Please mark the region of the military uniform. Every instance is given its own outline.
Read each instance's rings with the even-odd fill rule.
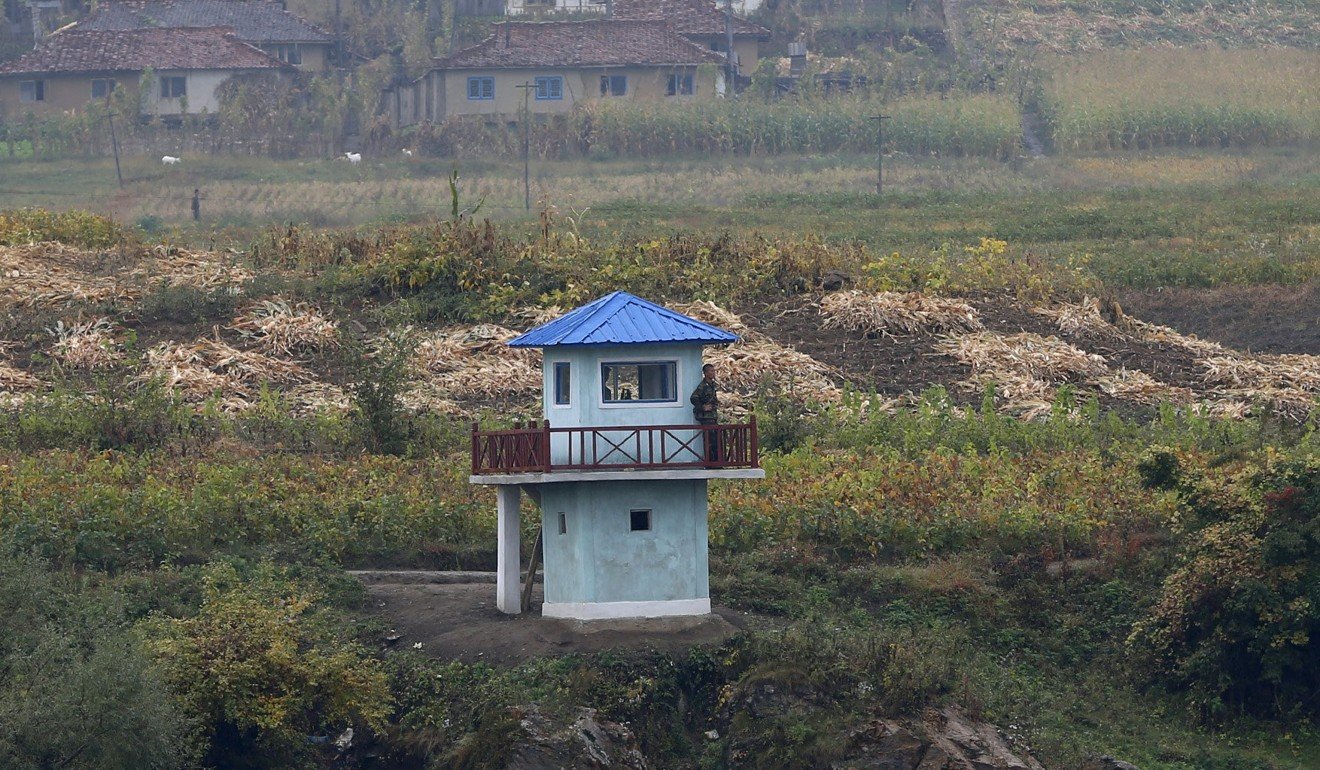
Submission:
[[[691,395],[690,400],[693,405],[693,411],[696,421],[701,424],[718,424],[718,406],[717,387],[714,380],[703,379]]]
[[[706,425],[718,425],[718,407],[717,384],[712,380],[703,378],[690,397],[693,408],[694,417],[699,424]],[[720,458],[719,439],[718,430],[704,431],[705,458],[706,462],[717,462]]]

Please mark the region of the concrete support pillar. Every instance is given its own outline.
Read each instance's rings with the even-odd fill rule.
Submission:
[[[517,485],[500,485],[496,487],[498,519],[497,570],[497,608],[505,614],[517,614],[521,613],[520,574],[521,557],[520,552],[520,508],[521,488]]]

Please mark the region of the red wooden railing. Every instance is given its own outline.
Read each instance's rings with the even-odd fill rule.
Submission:
[[[472,474],[594,470],[692,468],[759,468],[759,448],[756,421],[753,415],[747,423],[707,425],[615,426],[552,428],[548,422],[531,421],[526,427],[516,423],[513,429],[482,431],[475,422],[472,427]]]

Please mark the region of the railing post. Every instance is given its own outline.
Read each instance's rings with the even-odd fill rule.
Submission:
[[[473,421],[471,433],[472,451],[472,472],[475,476],[480,470],[479,453],[479,425],[477,421]]]
[[[542,425],[543,472],[548,473],[552,472],[552,452],[551,441],[550,420],[545,420]]]
[[[754,413],[750,415],[750,458],[751,467],[755,468],[759,468],[759,442],[756,415]]]

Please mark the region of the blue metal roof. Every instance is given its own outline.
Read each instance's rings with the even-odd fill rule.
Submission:
[[[510,347],[549,347],[579,345],[609,345],[663,343],[719,344],[736,342],[739,338],[735,334],[704,323],[622,291],[616,291],[508,341]]]

